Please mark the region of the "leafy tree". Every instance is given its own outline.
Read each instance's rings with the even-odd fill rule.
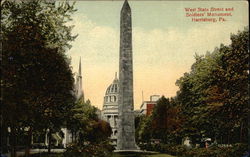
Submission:
[[[248,28],[231,37],[232,43],[228,46],[221,45],[220,47],[215,49],[212,53],[207,52],[206,56],[195,56],[196,62],[193,64],[189,73],[185,73],[176,83],[180,88],[177,97],[178,102],[181,106],[183,116],[187,115],[185,119],[186,122],[183,129],[184,136],[188,136],[195,140],[200,141],[202,137],[206,137],[225,138],[225,134],[227,137],[227,143],[243,142],[244,137],[246,137],[247,123],[246,124],[248,110],[247,105],[249,100],[248,91],[248,73],[249,75],[248,64],[249,57],[248,50]],[[225,143],[225,139],[220,141]]]
[[[163,96],[158,100],[156,105],[152,113],[152,131],[153,137],[158,139],[166,137],[166,130],[168,126],[167,113],[168,108],[169,110],[170,104],[169,99],[167,99]],[[164,140],[165,142],[165,139]]]
[[[139,124],[139,125],[136,129],[136,140],[138,143],[141,142],[150,142],[150,140],[152,137],[152,117],[150,116],[143,115],[145,116],[142,116],[140,121]]]
[[[67,112],[70,113],[70,119],[67,120],[67,127],[71,132],[73,134],[72,139],[73,142],[71,144],[67,149],[65,153],[65,156],[90,156],[88,155],[95,156],[110,156],[112,151],[114,150],[113,146],[110,143],[109,137],[111,136],[112,132],[112,130],[109,124],[109,123],[99,119],[97,113],[97,108],[96,108],[90,104],[92,103],[88,100],[84,103],[83,98],[79,98],[81,99],[77,100],[74,106],[71,110]]]
[[[53,2],[37,0],[27,1],[10,1],[6,0],[1,3],[2,16],[1,16],[3,40],[3,51],[1,72],[2,70],[1,86],[3,93],[3,104],[1,108],[1,113],[3,120],[1,126],[2,131],[6,132],[9,126],[11,131],[10,142],[12,146],[12,156],[15,156],[15,149],[17,133],[20,128],[29,128],[29,139],[26,145],[30,145],[32,130],[56,130],[63,125],[67,115],[66,113],[72,106],[74,101],[73,90],[73,85],[74,81],[71,69],[69,65],[70,61],[65,54],[67,48],[70,48],[69,41],[73,41],[75,37],[71,35],[72,26],[66,26],[66,22],[70,20],[70,14],[75,11],[69,3],[61,3],[57,5]]]
[[[84,138],[93,143],[99,143],[103,141],[108,140],[108,139],[111,135],[112,134],[112,130],[109,123],[105,121],[101,120],[99,120],[95,121],[92,125],[92,127],[90,131],[88,131],[87,136]]]
[[[221,60],[220,67],[213,73],[217,78],[213,85],[208,88],[208,92],[209,96],[208,100],[213,102],[209,104],[223,104],[218,110],[221,116],[220,120],[223,122],[228,121],[223,127],[227,128],[228,143],[239,142],[246,142],[247,114],[249,110],[247,106],[249,101],[249,84],[248,80],[249,72],[249,50],[248,46],[249,38],[249,31],[246,27],[244,30],[235,35],[231,35],[231,39],[232,43],[228,46],[221,46],[220,51],[222,54]],[[232,137],[238,134],[235,139]],[[222,117],[227,117],[224,120]],[[219,99],[222,97],[224,99]]]
[[[176,106],[177,105],[174,98],[168,99],[163,96],[158,100],[156,105],[153,110],[152,115],[147,116],[145,115],[138,118],[140,118],[139,122],[139,126],[136,129],[136,138],[138,142],[142,141],[143,142],[149,142],[150,139],[159,139],[164,143],[180,143],[181,139],[180,141],[179,132],[181,131],[182,123],[183,118],[181,117],[180,112],[180,107]]]
[[[96,113],[97,109],[91,105],[90,101],[88,99],[85,103],[83,100],[84,99],[80,99],[76,102],[75,106],[68,112],[71,114],[70,118],[67,123],[68,128],[70,129],[74,136],[73,137],[73,141],[78,144],[83,146],[84,142],[99,143],[108,139],[110,136],[112,132],[110,125],[106,122],[99,119]]]

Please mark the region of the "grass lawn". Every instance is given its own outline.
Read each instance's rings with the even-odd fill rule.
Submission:
[[[164,154],[141,154],[139,153],[133,154],[134,153],[130,154],[122,154],[122,155],[117,153],[113,153],[111,157],[175,157],[170,155]],[[44,153],[39,154],[37,153],[38,154],[33,154],[29,157],[64,157],[62,153],[54,153],[50,154]],[[25,156],[20,156],[23,157]],[[89,157],[91,157],[90,155]]]
[[[170,155],[164,154],[155,154],[153,155],[148,155],[145,157],[175,157]]]
[[[133,154],[123,155],[115,153],[114,153],[112,157],[175,157],[170,155],[164,154]]]

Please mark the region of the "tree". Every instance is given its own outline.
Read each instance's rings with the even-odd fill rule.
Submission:
[[[168,126],[167,115],[167,111],[169,108],[170,104],[169,99],[167,99],[163,96],[158,100],[156,105],[152,113],[152,133],[153,137],[158,139],[163,138],[165,142],[164,136],[165,138],[166,136],[166,130]]]
[[[37,0],[27,1],[6,1],[1,3],[2,9],[2,18],[1,16],[3,35],[3,60],[1,69],[2,73],[1,83],[1,87],[3,91],[3,104],[1,108],[1,114],[3,118],[1,128],[5,133],[9,126],[11,133],[12,156],[15,156],[15,149],[17,132],[21,128],[28,128],[31,136],[33,129],[40,130],[54,130],[59,128],[63,125],[66,118],[64,113],[70,109],[73,105],[74,99],[73,92],[73,85],[74,81],[72,72],[70,66],[70,60],[66,57],[65,53],[70,46],[68,41],[73,41],[77,37],[71,35],[72,26],[66,26],[66,22],[70,20],[70,14],[74,12],[73,6],[68,3],[61,3],[57,5],[53,2]],[[26,145],[30,146],[31,137]]]
[[[150,116],[145,116],[145,115],[141,117],[141,121],[140,119],[139,125],[136,129],[136,141],[139,142],[150,142],[150,140],[152,137],[152,117]]]
[[[83,99],[79,99],[75,104],[73,108],[68,112],[72,115],[69,116],[71,117],[67,122],[67,128],[70,129],[73,134],[73,139],[74,143],[81,145],[85,144],[83,142],[99,143],[108,139],[109,138],[112,132],[110,125],[106,122],[99,119],[96,113],[97,109],[93,106],[91,106],[91,104],[89,100],[85,101],[84,103]]]
[[[189,73],[185,73],[176,83],[180,88],[177,97],[178,103],[182,106],[182,115],[187,115],[183,131],[186,136],[192,137],[198,141],[203,137],[212,137],[224,139],[226,134],[227,138],[227,143],[244,142],[242,137],[246,137],[247,117],[248,110],[247,105],[249,100],[248,91],[248,85],[249,87],[248,78],[249,73],[248,66],[249,55],[248,52],[248,28],[231,37],[232,43],[228,46],[221,45],[220,47],[215,49],[212,53],[207,52],[206,56],[195,56],[196,62],[193,64]],[[225,139],[220,141],[225,143]]]
[[[181,130],[182,125],[182,121],[183,119],[179,113],[180,113],[180,109],[177,105],[174,98],[169,99],[162,96],[157,102],[153,110],[152,114],[153,115],[137,117],[139,118],[139,125],[136,129],[136,138],[138,142],[142,141],[143,142],[149,142],[150,139],[159,139],[164,143],[180,143],[179,131]]]
[[[209,99],[212,103],[209,104],[219,103],[223,104],[219,110],[220,115],[223,115],[227,119],[220,119],[223,121],[227,120],[227,124],[224,124],[228,130],[227,134],[228,138],[228,143],[241,142],[246,142],[247,118],[247,114],[249,111],[247,105],[249,101],[249,84],[248,80],[249,72],[249,50],[248,46],[249,38],[249,31],[246,27],[243,31],[239,31],[236,35],[231,35],[231,39],[232,43],[228,46],[221,45],[220,52],[222,54],[220,66],[213,74],[216,76],[217,80],[213,85],[208,88]],[[217,99],[223,96],[223,99]]]

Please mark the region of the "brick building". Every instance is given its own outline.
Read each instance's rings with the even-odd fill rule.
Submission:
[[[154,95],[150,96],[150,101],[143,101],[141,106],[140,107],[140,114],[144,114],[148,116],[149,115],[152,113],[153,109],[157,102],[157,101],[160,97],[160,95]]]

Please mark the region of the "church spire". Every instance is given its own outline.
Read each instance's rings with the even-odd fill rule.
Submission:
[[[82,81],[81,66],[81,58],[80,56],[79,64],[79,68],[76,80],[76,97],[78,100],[81,99],[84,101],[84,93],[82,87]]]
[[[79,64],[79,68],[78,75],[81,76],[81,58],[80,56]]]

